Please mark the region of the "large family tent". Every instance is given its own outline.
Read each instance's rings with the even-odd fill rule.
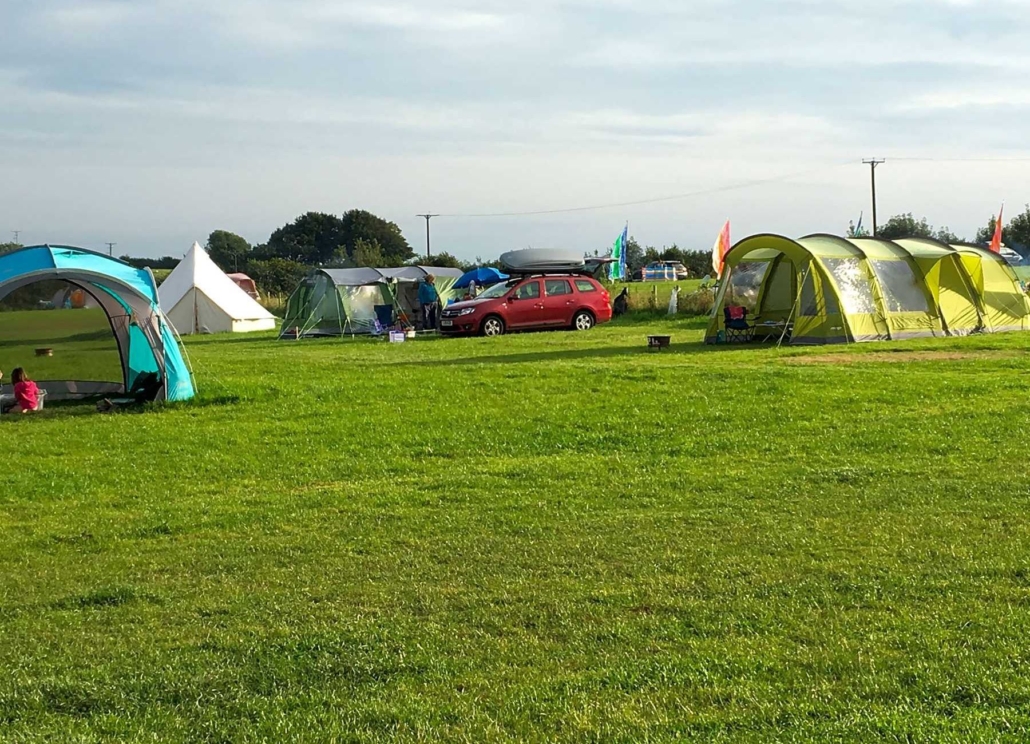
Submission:
[[[739,242],[725,256],[726,269],[706,338],[711,344],[725,337],[725,308],[744,307],[755,336],[787,338],[794,344],[826,344],[1021,330],[1030,330],[1030,301],[1004,258],[980,247],[945,244],[929,239],[885,240],[867,238],[849,239],[826,235],[814,235],[797,240],[774,235],[757,235]]]
[[[250,296],[215,264],[199,244],[194,242],[193,247],[160,286],[159,291],[161,308],[180,334],[265,331],[275,329],[275,317]]]
[[[35,246],[0,256],[0,302],[18,289],[40,282],[62,281],[89,295],[105,313],[120,358],[121,380],[38,379],[39,386],[47,390],[49,399],[72,399],[101,395],[137,394],[150,399],[177,401],[191,399],[195,393],[192,380],[173,329],[160,310],[156,285],[150,269],[138,269],[113,258],[79,248],[60,246]],[[33,329],[22,326],[39,323],[34,312],[0,313],[0,336],[6,341],[22,338]],[[74,356],[81,343],[64,329],[69,344],[51,349],[53,354]],[[73,322],[79,313],[47,311],[45,321],[66,325]]]
[[[427,275],[432,274],[442,302],[446,303],[453,295],[454,283],[463,275],[460,270],[444,268],[417,266],[407,266],[396,268],[315,269],[303,280],[289,298],[280,338],[365,334],[375,332],[378,307],[387,307],[391,315],[406,315],[412,322],[419,316],[418,285]]]

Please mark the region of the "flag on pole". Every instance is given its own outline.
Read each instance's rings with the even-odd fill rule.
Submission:
[[[1000,254],[1001,250],[1003,234],[1003,218],[1004,206],[1003,204],[996,223],[994,235],[990,244],[990,249],[992,252]]]
[[[712,260],[713,269],[717,276],[721,276],[724,268],[724,260],[731,247],[730,240],[730,221],[727,220],[719,234],[717,239],[713,247]]]
[[[864,211],[860,212],[860,216],[854,231],[854,237],[862,237],[863,221],[864,215]]]
[[[609,264],[609,279],[612,281],[625,279],[626,275],[626,248],[628,240],[628,223],[619,237],[614,243],[611,255],[613,262]]]

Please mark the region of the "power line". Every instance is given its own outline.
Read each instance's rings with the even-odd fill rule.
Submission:
[[[431,215],[449,218],[486,218],[521,217],[560,214],[583,212],[652,204],[720,193],[785,181],[848,165],[854,165],[857,161],[849,160],[831,165],[799,172],[712,188],[672,195],[625,202],[571,208],[516,212],[468,214],[453,214]]]
[[[919,162],[958,163],[1003,163],[1010,162],[1014,163],[1023,162],[1030,162],[1030,157],[992,158],[945,158],[923,157],[892,157],[890,161]]]

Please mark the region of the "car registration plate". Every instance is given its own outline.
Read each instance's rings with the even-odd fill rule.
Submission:
[[[453,321],[449,320],[442,320],[441,322],[441,326],[444,327],[452,327],[453,325]]]

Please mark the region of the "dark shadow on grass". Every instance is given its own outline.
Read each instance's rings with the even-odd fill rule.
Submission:
[[[0,425],[21,422],[27,424],[33,421],[70,417],[153,414],[158,414],[178,410],[191,410],[236,405],[242,402],[242,397],[235,395],[222,395],[209,397],[195,398],[189,401],[169,402],[141,403],[115,407],[109,411],[99,412],[96,405],[104,398],[93,398],[88,400],[58,401],[47,403],[44,411],[28,414],[7,414],[0,416]]]
[[[674,356],[691,356],[741,350],[747,348],[761,348],[761,345],[709,345],[702,341],[678,344],[674,343],[668,349],[653,351],[647,348],[646,340],[635,346],[602,347],[556,351],[537,352],[505,355],[488,355],[430,362],[401,362],[396,366],[424,366],[428,363],[439,366],[473,366],[478,365],[535,363],[555,361],[570,361],[596,359],[610,359],[615,357],[658,358]]]

